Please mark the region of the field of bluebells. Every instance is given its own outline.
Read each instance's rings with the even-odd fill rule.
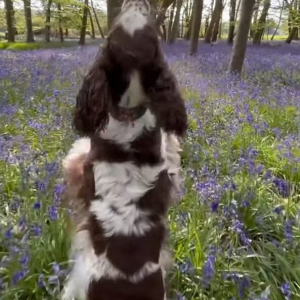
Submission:
[[[283,46],[273,45],[249,46],[242,81],[226,73],[231,49],[226,45],[200,45],[198,58],[187,57],[187,43],[181,42],[173,46],[164,46],[167,58],[179,81],[187,101],[186,105],[190,116],[190,125],[187,138],[182,142],[183,148],[182,158],[186,181],[182,202],[171,210],[169,215],[170,239],[175,258],[175,268],[167,280],[171,298],[203,300],[267,300],[300,299],[300,109],[300,47],[296,45]],[[0,61],[0,294],[1,300],[57,300],[68,270],[69,229],[66,216],[71,212],[62,204],[64,188],[61,178],[61,160],[76,137],[71,128],[71,112],[74,105],[74,98],[82,77],[97,51],[97,47],[91,46],[85,48],[76,48],[19,52],[2,51]]]

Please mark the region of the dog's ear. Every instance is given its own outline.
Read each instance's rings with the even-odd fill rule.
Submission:
[[[92,135],[97,131],[103,130],[107,124],[109,119],[108,110],[108,106],[111,100],[111,97],[108,82],[105,70],[105,65],[103,62],[104,57],[99,57],[93,67],[85,77],[76,99],[76,106],[73,121],[74,128],[79,134],[88,136]]]
[[[187,115],[184,103],[184,101],[178,88],[176,79],[171,71],[168,67],[167,63],[161,60],[153,75],[154,80],[153,85],[150,89],[148,95],[150,99],[150,105],[154,114],[156,117],[158,125],[168,133],[174,133],[178,136],[183,136],[187,129]]]

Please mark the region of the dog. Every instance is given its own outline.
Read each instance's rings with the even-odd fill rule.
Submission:
[[[65,177],[68,184],[69,198],[76,208],[77,216],[75,220],[76,231],[73,240],[72,255],[74,259],[74,264],[62,295],[63,300],[79,299],[96,300],[161,300],[165,299],[164,278],[170,256],[166,248],[166,213],[180,185],[180,161],[178,137],[184,136],[187,126],[187,116],[183,100],[179,91],[176,80],[164,59],[159,43],[156,31],[151,19],[151,8],[147,0],[125,0],[102,51],[97,56],[94,64],[84,79],[78,94],[73,123],[76,131],[82,136],[73,146],[63,163]]]

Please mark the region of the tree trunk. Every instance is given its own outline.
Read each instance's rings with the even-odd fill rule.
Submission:
[[[174,20],[172,27],[169,43],[174,43],[176,39],[178,32],[180,20],[180,13],[183,1],[184,0],[177,0],[176,11],[175,17]]]
[[[219,26],[218,39],[221,39],[222,37],[222,27],[223,23],[222,16],[221,17]]]
[[[238,3],[235,16],[235,21],[237,21],[240,10],[241,2],[243,0],[238,0]]]
[[[297,21],[298,15],[298,1],[296,0],[294,2],[289,5],[289,25],[290,29],[289,34],[285,42],[289,44],[293,41],[292,40],[296,38],[297,37],[298,29],[298,19]],[[294,3],[294,8],[293,6]]]
[[[241,13],[236,36],[233,48],[232,56],[230,61],[229,68],[230,73],[236,73],[241,74],[243,66],[247,45],[248,36],[252,17],[254,4],[255,4],[255,0],[242,0]]]
[[[297,27],[297,29],[293,37],[294,40],[298,40],[299,38],[299,28],[300,20],[299,22],[300,14],[300,0],[299,3],[299,8],[298,5],[298,0],[295,0],[294,5],[295,13],[294,24],[295,22],[294,27]]]
[[[80,34],[79,45],[84,45],[85,43],[86,30],[87,26],[88,10],[88,0],[85,0],[84,5],[83,11],[82,22]]]
[[[109,31],[111,27],[115,18],[119,13],[121,8],[122,2],[122,0],[107,0],[107,26]]]
[[[204,37],[205,36],[207,35],[207,33],[209,25],[209,16],[207,16],[205,20]]]
[[[233,44],[234,33],[235,27],[235,23],[236,5],[236,0],[231,0],[230,5],[230,12],[229,25],[229,29],[228,38],[227,40],[228,44]]]
[[[51,10],[52,0],[48,0],[47,6],[46,9],[46,18],[45,35],[45,40],[46,42],[50,42],[50,30],[51,26],[50,28],[51,16]]]
[[[271,42],[273,40],[279,28],[282,18],[284,7],[284,1],[283,1],[281,9],[278,23],[274,32],[271,38]]]
[[[222,17],[223,7],[222,5],[222,9],[220,13],[219,17],[215,23],[214,26],[212,34],[212,42],[216,42],[218,37],[219,32],[222,22]]]
[[[271,1],[269,0],[265,0],[261,15],[258,21],[257,25],[256,30],[253,37],[253,44],[260,44],[261,42],[262,36],[264,32],[266,24],[266,20],[271,3]]]
[[[6,16],[7,34],[7,38],[8,42],[15,42],[15,35],[14,16],[14,11],[13,4],[12,0],[4,0]]]
[[[191,38],[192,26],[192,22],[193,24],[192,20],[194,19],[194,10],[193,8],[191,15],[191,17],[188,24],[188,28],[185,35],[185,39],[189,39],[188,40]]]
[[[257,22],[258,18],[259,8],[261,1],[262,0],[257,0],[256,4],[254,8],[253,19],[252,25],[250,29],[250,36],[253,40],[254,34],[258,28]]]
[[[167,37],[167,32],[165,24],[163,22],[162,27],[162,32],[163,36],[162,36],[164,41],[166,41]]]
[[[31,0],[24,0],[24,11],[25,15],[26,33],[26,42],[34,42],[33,30],[32,25],[31,5]]]
[[[59,2],[57,5],[58,12],[58,16],[59,30],[60,41],[63,42],[64,42],[64,38],[62,24],[62,18],[61,5]]]
[[[96,38],[95,34],[95,30],[93,21],[92,16],[90,10],[90,8],[88,8],[88,13],[90,21],[91,27],[91,35],[92,39],[95,39]]]
[[[223,6],[223,0],[216,0],[215,6],[213,11],[212,18],[208,27],[207,32],[205,38],[205,43],[211,43],[214,29],[216,25],[219,26],[220,17],[222,12]]]
[[[91,6],[93,10],[94,15],[98,29],[102,38],[105,39],[102,29],[100,25],[100,22],[99,22],[97,14],[93,4],[93,1],[91,0]]]
[[[174,14],[174,13],[176,6],[176,1],[174,1],[174,2],[171,9],[170,14],[169,22],[168,27],[167,36],[168,42],[170,41],[172,29]]]
[[[68,28],[66,28],[65,31],[65,36],[68,37],[69,35]]]
[[[194,16],[191,23],[192,23],[192,29],[190,47],[190,55],[194,55],[197,54],[198,48],[199,34],[201,26],[202,15],[203,9],[203,0],[194,0],[192,16]]]
[[[157,15],[157,16],[155,20],[155,25],[158,30],[162,24],[163,23],[165,19],[165,15],[168,8],[173,4],[175,0],[163,0],[160,10]]]
[[[296,33],[298,29],[297,27],[292,27],[292,28],[285,42],[289,44],[291,43],[294,37],[294,36]]]

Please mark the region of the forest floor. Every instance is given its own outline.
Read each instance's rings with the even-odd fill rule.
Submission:
[[[183,41],[171,46],[163,46],[170,65],[177,77],[186,99],[186,105],[189,115],[189,128],[187,137],[182,142],[182,159],[185,177],[185,188],[182,201],[178,206],[172,208],[169,215],[170,242],[175,258],[175,267],[168,279],[168,288],[171,297],[179,299],[212,300],[249,299],[300,299],[300,183],[300,53],[298,45],[265,45],[248,47],[243,79],[239,80],[227,73],[231,48],[222,43],[213,46],[200,44],[199,56],[192,58],[186,55],[189,46]],[[68,212],[61,204],[64,187],[61,181],[61,160],[76,137],[71,130],[71,112],[82,76],[97,52],[97,46],[15,52],[2,51],[0,62],[0,287],[0,300],[26,300],[57,299],[68,270],[68,257],[69,237],[66,218]]]

